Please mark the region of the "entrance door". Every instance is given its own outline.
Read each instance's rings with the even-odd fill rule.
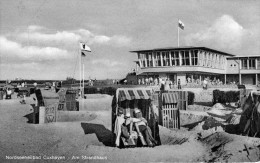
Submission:
[[[175,80],[177,79],[177,75],[175,74],[168,74],[169,80],[173,82],[173,83],[178,81]]]

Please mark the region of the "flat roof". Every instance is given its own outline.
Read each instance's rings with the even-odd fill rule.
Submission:
[[[226,58],[229,59],[233,59],[246,58],[260,58],[260,55],[252,55],[244,56],[238,55],[240,56],[230,57]]]
[[[216,50],[205,47],[198,47],[188,46],[185,46],[181,47],[171,47],[161,48],[149,49],[143,50],[139,50],[129,51],[132,52],[136,53],[143,52],[159,51],[168,50],[196,50],[200,49],[201,50],[205,50],[213,52],[218,53],[229,56],[236,56],[232,54],[231,54]]]

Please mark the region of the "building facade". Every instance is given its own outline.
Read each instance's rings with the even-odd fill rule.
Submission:
[[[260,56],[250,56],[246,57],[235,57],[227,58],[226,73],[227,79],[227,83],[229,83],[233,81],[236,81],[243,84],[247,84],[258,85],[260,81]]]
[[[234,55],[212,49],[204,47],[179,47],[177,48],[167,48],[144,50],[132,51],[130,52],[137,53],[138,59],[136,62],[136,73],[139,78],[162,78],[163,80],[168,79],[174,82],[180,79],[181,83],[185,84],[188,82],[192,82],[201,83],[205,78],[213,80],[220,81],[223,83],[236,82],[247,84],[257,84],[259,80],[260,72],[260,56],[256,57],[235,57]]]

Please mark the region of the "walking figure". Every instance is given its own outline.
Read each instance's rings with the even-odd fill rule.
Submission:
[[[181,82],[179,78],[178,81],[178,89],[181,89]]]

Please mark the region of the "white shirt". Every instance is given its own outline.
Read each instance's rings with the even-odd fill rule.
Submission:
[[[12,93],[12,91],[11,90],[7,90],[7,95],[11,95]]]

